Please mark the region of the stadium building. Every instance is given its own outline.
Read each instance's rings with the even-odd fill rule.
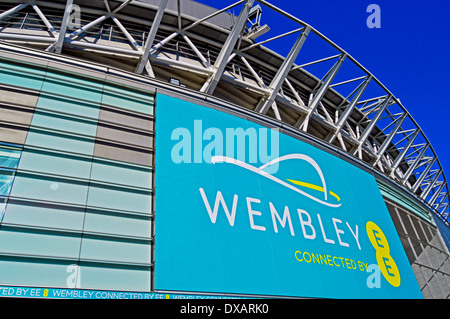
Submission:
[[[361,64],[318,30],[265,0],[240,0],[218,9],[188,0],[22,1],[0,0],[0,296],[54,298],[251,298],[255,297],[310,298],[450,298],[449,224],[449,188],[440,162],[424,132],[395,95]],[[277,41],[291,42],[287,52],[274,52]]]

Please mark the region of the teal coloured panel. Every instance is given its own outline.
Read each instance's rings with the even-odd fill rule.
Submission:
[[[91,231],[91,232],[111,234],[115,234],[124,236],[151,237],[151,221],[149,217],[145,218],[143,217],[119,214],[96,213],[87,211],[84,223],[84,230],[87,232]]]
[[[139,193],[131,191],[126,191],[103,187],[96,187],[90,186],[89,188],[88,205],[98,207],[128,211],[144,213],[150,214],[151,210],[152,195],[148,194]]]
[[[40,207],[36,205],[23,205],[8,203],[3,222],[20,225],[26,225],[49,228],[68,229],[82,231],[83,225],[84,211],[59,208]]]
[[[0,62],[0,83],[22,87],[31,89],[40,90],[42,86],[43,81],[46,71],[23,66],[5,62]]]
[[[43,179],[45,177],[37,178],[25,176],[16,176],[16,178],[11,192],[11,196],[50,201],[84,205],[86,202],[87,192],[88,188],[87,185],[58,181],[60,180]]]
[[[49,256],[71,258],[78,258],[80,246],[80,237],[76,235],[67,236],[32,232],[25,229],[15,230],[3,228],[0,232],[0,252],[4,253],[21,254],[44,256]]]
[[[113,183],[126,185],[144,188],[148,188],[148,189],[152,187],[152,174],[150,169],[140,168],[128,166],[118,163],[102,161],[95,159],[94,160],[92,167],[91,179],[96,180]]]
[[[152,115],[154,114],[154,98],[153,93],[144,94],[135,92],[121,88],[114,87],[109,85],[105,85],[105,88],[102,102],[110,105],[126,109],[133,111],[147,114]]]
[[[42,93],[38,100],[36,108],[38,109],[41,108],[71,114],[75,116],[81,116],[93,119],[98,119],[99,113],[99,103],[94,103],[90,104],[77,101],[73,101],[70,99],[60,98],[55,96],[51,96],[43,94]],[[83,97],[83,95],[79,96],[75,96],[70,98]]]
[[[124,268],[102,267],[91,265],[83,265],[81,262],[81,284],[80,288],[87,289],[101,289],[110,290],[135,291],[150,291],[150,283],[151,273],[149,269],[130,269]]]
[[[15,168],[17,168],[19,161],[21,153],[21,150],[5,146],[0,146],[0,167]]]
[[[67,287],[66,282],[69,274],[67,271],[68,264],[47,261],[47,262],[18,259],[1,258],[0,261],[0,284],[5,285],[43,286]]]
[[[82,240],[82,245],[80,258],[117,262],[134,263],[150,263],[150,244],[132,242],[128,241],[91,238],[84,236]]]
[[[3,220],[6,208],[7,203],[7,199],[5,198],[0,198],[0,224]]]
[[[102,94],[103,84],[93,81],[77,78],[72,76],[48,72],[46,78],[42,87],[42,91],[54,93],[71,97],[79,98],[84,100],[88,100],[94,102],[100,102]]]
[[[36,131],[30,130],[27,136],[26,143],[24,144],[28,145],[52,149],[54,150],[63,151],[82,154],[89,155],[93,155],[94,145],[94,139],[87,139],[65,136],[49,132]]]
[[[32,150],[24,150],[20,163],[19,168],[36,172],[46,173],[66,176],[89,179],[89,176],[91,167],[91,163],[90,159],[85,159],[53,154],[34,151]]]
[[[33,117],[31,125],[66,132],[83,135],[86,135],[95,137],[97,129],[97,122],[88,122],[75,119],[71,119],[66,117],[59,116],[35,113]]]
[[[13,171],[0,169],[0,195],[8,196],[10,194],[11,188],[13,184],[14,178],[14,173]]]

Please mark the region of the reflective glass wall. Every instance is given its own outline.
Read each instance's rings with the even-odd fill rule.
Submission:
[[[38,68],[0,60],[0,284],[74,288],[151,291],[151,284],[153,128],[154,94],[114,86],[109,83],[58,72],[49,68]]]

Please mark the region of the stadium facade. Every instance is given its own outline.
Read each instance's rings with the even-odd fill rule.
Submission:
[[[449,189],[439,160],[424,132],[395,95],[353,57],[309,25],[265,0],[241,0],[219,10],[189,0],[21,1],[0,1],[0,296],[52,298],[303,297],[316,298],[450,298],[449,221]],[[292,38],[291,49],[282,55],[264,46]],[[282,24],[293,28],[277,34],[271,33],[271,24]],[[274,20],[264,20],[266,12],[279,16]]]

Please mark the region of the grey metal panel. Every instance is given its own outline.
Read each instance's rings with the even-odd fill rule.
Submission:
[[[153,166],[153,153],[150,151],[139,151],[135,149],[118,147],[110,144],[104,144],[96,143],[94,150],[94,156],[97,157],[106,158],[135,164],[147,166]]]

